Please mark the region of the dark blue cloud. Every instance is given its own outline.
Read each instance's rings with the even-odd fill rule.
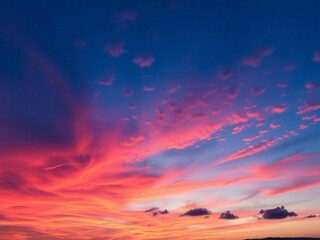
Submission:
[[[189,210],[180,216],[200,216],[207,215],[211,214],[211,211],[210,211],[205,208],[194,208],[196,209]]]
[[[220,217],[218,218],[223,219],[236,219],[239,217],[235,215],[230,212],[231,211],[226,211],[225,213],[221,213]]]
[[[281,219],[289,217],[294,217],[298,215],[294,212],[290,212],[285,209],[284,206],[280,206],[282,207],[277,207],[273,209],[261,210],[260,210],[259,214],[261,214],[262,218],[265,219]]]

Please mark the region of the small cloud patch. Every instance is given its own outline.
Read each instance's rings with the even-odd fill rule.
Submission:
[[[236,219],[239,217],[235,215],[230,212],[231,211],[226,211],[225,213],[221,213],[220,217],[218,218],[223,219]]]
[[[298,215],[294,212],[290,212],[285,209],[284,206],[280,206],[282,207],[277,207],[273,209],[262,210],[261,209],[259,213],[263,219],[281,219],[289,217],[294,217]]]
[[[207,215],[211,214],[211,211],[210,211],[205,208],[196,208],[194,209],[188,210],[188,211],[181,215],[182,216],[200,216]]]
[[[145,212],[149,212],[153,215],[151,216],[156,216],[160,214],[161,215],[169,214],[169,211],[166,209],[162,211],[158,208],[154,207],[152,208],[151,208],[147,210],[145,210]]]

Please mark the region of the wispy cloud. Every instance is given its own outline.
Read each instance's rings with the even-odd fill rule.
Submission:
[[[132,61],[141,68],[145,68],[150,67],[152,66],[155,60],[152,56],[142,55],[144,56],[138,56],[134,58],[133,59]]]
[[[260,65],[261,61],[265,58],[269,56],[273,53],[274,49],[272,48],[265,48],[258,51],[253,55],[251,55],[247,57],[242,60],[242,65],[244,65],[252,67],[256,67]]]

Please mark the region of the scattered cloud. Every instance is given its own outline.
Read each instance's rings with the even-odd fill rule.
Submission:
[[[313,56],[312,60],[316,62],[320,62],[320,53],[319,52],[315,52]]]
[[[189,210],[180,216],[200,216],[207,215],[211,214],[211,212],[205,208],[194,208],[196,209]]]
[[[272,113],[282,113],[284,112],[289,108],[285,105],[275,105],[271,107],[271,109]]]
[[[133,95],[134,91],[131,89],[125,87],[125,88],[122,89],[123,95],[127,97],[129,97]]]
[[[241,132],[247,128],[249,126],[245,125],[240,125],[235,127],[234,127],[232,131],[232,134],[237,134]]]
[[[152,66],[155,60],[152,56],[142,55],[144,56],[138,56],[134,58],[133,59],[132,61],[141,68],[145,68],[150,67]]]
[[[123,145],[127,147],[132,147],[141,142],[145,140],[145,137],[143,135],[139,134],[133,134],[135,135],[130,136],[124,141]]]
[[[316,218],[318,216],[314,215],[307,215],[309,216],[305,216],[305,218]]]
[[[289,217],[294,217],[298,215],[294,212],[289,212],[283,207],[285,206],[280,206],[282,207],[277,207],[273,209],[261,210],[260,210],[259,214],[261,214],[262,218],[265,219],[281,219]]]
[[[134,104],[128,104],[128,108],[132,110],[134,110],[136,107],[136,105]]]
[[[264,140],[259,143],[259,144],[254,146],[250,146],[247,148],[239,150],[216,162],[212,165],[217,165],[225,163],[232,161],[252,155],[258,153],[267,149],[273,146],[276,142],[276,140]]]
[[[119,41],[108,45],[105,50],[110,56],[114,57],[118,57],[123,54],[127,52],[124,48],[125,44],[123,43],[125,42]]]
[[[232,100],[234,100],[237,96],[240,90],[241,86],[240,85],[236,85],[231,87],[228,89],[227,95],[227,99]]]
[[[146,86],[144,86],[143,89],[143,91],[150,92],[152,92],[156,89],[154,87]]]
[[[258,134],[254,135],[250,137],[245,138],[244,137],[242,141],[249,143],[250,142],[259,138],[263,136],[264,135],[263,131],[261,134],[261,132]]]
[[[96,82],[101,85],[106,86],[112,86],[116,79],[115,76],[115,74],[112,74],[100,80],[97,80]]]
[[[316,91],[320,90],[320,83],[315,84],[317,83],[307,83],[306,82],[305,87],[308,91]]]
[[[274,49],[272,48],[266,48],[262,49],[255,54],[247,57],[242,60],[242,65],[250,66],[252,67],[256,67],[260,65],[261,61],[265,58],[269,56],[273,53]]]
[[[224,70],[220,70],[219,72],[218,70],[217,77],[217,78],[223,81],[230,79],[233,75],[233,73],[229,71]]]
[[[259,87],[255,87],[250,89],[249,92],[250,96],[256,96],[260,95],[265,92],[266,88],[267,87],[261,86]]]
[[[279,128],[281,125],[278,123],[271,123],[270,126],[270,128],[275,129]]]
[[[298,110],[297,114],[304,114],[308,112],[319,110],[320,110],[320,103],[312,101],[308,101],[310,102],[306,102],[304,105],[299,107]]]
[[[167,89],[167,93],[170,94],[172,94],[178,91],[181,87],[179,84],[175,84],[177,85],[172,85]]]
[[[225,213],[221,213],[220,217],[218,218],[223,219],[236,219],[239,217],[235,215],[230,212],[231,211],[226,211]]]
[[[300,124],[299,127],[300,131],[301,130],[308,128],[308,125],[304,124]]]
[[[236,124],[248,122],[249,118],[248,120],[248,117],[243,114],[239,113],[236,113],[232,114],[229,118],[229,122],[230,120],[231,124]]]

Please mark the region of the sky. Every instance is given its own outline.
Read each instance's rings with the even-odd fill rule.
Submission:
[[[3,0],[0,6],[0,239],[98,240],[186,239],[237,239],[278,236],[283,237],[320,237],[320,147],[320,2],[311,0],[229,1],[190,0],[120,1],[77,1]]]

